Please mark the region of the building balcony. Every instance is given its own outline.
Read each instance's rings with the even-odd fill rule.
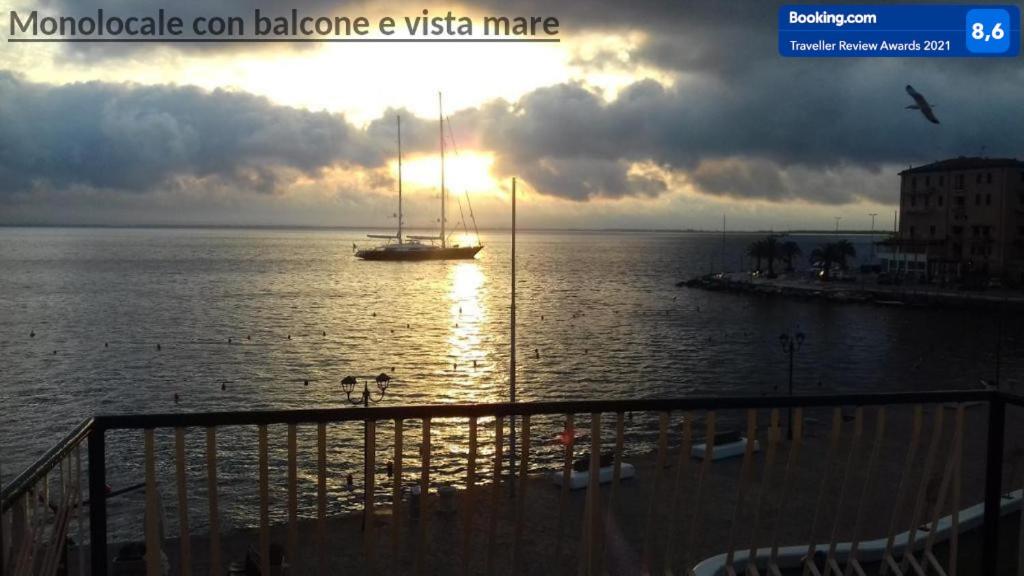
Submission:
[[[250,565],[245,574],[438,573],[685,573],[701,576],[752,573],[878,572],[881,568],[926,566],[944,573],[1012,574],[1022,491],[1004,489],[1004,434],[1024,406],[1024,397],[987,389],[966,391],[815,396],[703,397],[651,400],[552,402],[145,415],[98,416],[85,422],[2,490],[1,566],[13,566],[11,574],[52,574],[61,566],[78,574],[118,574],[110,523],[135,526],[148,551],[139,573],[226,574],[235,555],[244,554]],[[120,491],[107,489],[110,468],[138,472],[142,510],[114,504]],[[361,446],[362,459],[338,460],[342,445]],[[459,481],[439,480],[444,471],[458,471]],[[163,501],[171,502],[169,523],[162,517]]]

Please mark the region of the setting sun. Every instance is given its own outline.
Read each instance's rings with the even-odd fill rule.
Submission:
[[[446,155],[446,188],[452,196],[461,198],[463,192],[477,196],[483,194],[497,194],[499,186],[490,171],[494,161],[493,154],[486,152],[460,151],[459,155]],[[440,172],[439,156],[434,155],[403,158],[402,171],[403,183],[413,189],[435,189],[439,186]],[[398,165],[396,159],[389,163],[390,173],[394,178],[398,178]]]

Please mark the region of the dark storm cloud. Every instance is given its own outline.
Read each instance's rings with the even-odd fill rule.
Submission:
[[[122,85],[90,83],[55,86],[25,82],[12,74],[0,72],[0,192],[15,192],[37,187],[65,187],[80,186],[136,192],[171,187],[181,178],[211,178],[249,191],[272,192],[280,189],[280,169],[312,175],[327,167],[349,164],[378,165],[385,154],[339,116],[277,106],[258,96],[224,91],[209,92],[189,87]]]
[[[576,64],[603,70],[641,65],[657,68],[677,78],[671,88],[646,79],[626,87],[611,102],[578,84],[568,83],[537,89],[515,102],[496,101],[452,114],[458,145],[494,151],[497,176],[521,175],[541,193],[580,201],[601,197],[650,196],[668,189],[667,174],[675,174],[710,196],[836,204],[865,199],[891,203],[895,197],[895,167],[959,155],[1024,156],[1024,125],[1019,109],[1020,86],[1024,84],[1024,61],[1017,59],[970,60],[884,59],[788,59],[777,56],[776,29],[778,3],[754,1],[686,2],[596,0],[592,1],[474,0],[483,13],[557,15],[563,22],[563,35],[642,32],[646,40],[624,60],[619,52],[605,51]],[[180,174],[212,177],[270,191],[282,185],[283,169],[312,173],[327,166],[344,163],[375,168],[394,153],[396,111],[391,109],[360,131],[338,117],[283,108],[247,95],[166,87],[131,87],[94,84],[55,87],[28,84],[0,76],[0,113],[12,128],[0,133],[0,174],[11,188],[45,180],[55,185],[81,185],[137,191],[171,183]],[[407,151],[434,152],[437,147],[437,121],[403,114],[403,143]],[[209,3],[196,0],[174,6],[181,14],[248,13],[255,7],[273,8],[270,0]],[[903,88],[909,82],[933,101],[942,124],[935,127],[904,107],[909,103]],[[310,13],[362,12],[363,7],[323,0],[289,3]],[[104,7],[142,12],[159,4],[119,0]],[[405,14],[410,6],[396,3],[386,11]],[[652,165],[662,170],[637,173],[636,165]],[[83,11],[68,0],[53,5]],[[80,57],[105,57],[101,51]]]

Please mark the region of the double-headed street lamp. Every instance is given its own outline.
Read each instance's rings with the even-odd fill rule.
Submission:
[[[794,357],[796,351],[800,349],[805,339],[805,335],[798,331],[794,334],[786,333],[781,334],[779,339],[784,353],[788,354],[789,358],[788,387],[788,393],[791,398],[793,394]],[[791,440],[793,439],[793,421],[792,406],[788,406],[788,415],[788,433],[787,437]]]
[[[391,379],[392,378],[383,372],[375,377],[363,377],[364,388],[354,400],[353,393],[358,382],[358,378],[354,376],[347,376],[341,380],[342,389],[346,394],[348,401],[353,404],[368,407],[370,403],[377,403],[383,400]],[[368,386],[370,378],[375,379],[378,395],[375,399]]]
[[[342,388],[346,395],[347,399],[351,404],[368,408],[371,403],[377,403],[383,400],[392,378],[383,372],[375,377],[362,377],[364,386],[361,392],[354,399],[353,396],[359,379],[354,376],[346,376],[341,381]],[[366,496],[367,500],[371,499],[373,495],[369,493],[370,481],[374,472],[370,465],[369,452],[371,448],[369,436],[369,420],[364,422],[364,489],[368,492]],[[369,383],[371,379],[375,380],[377,391],[376,398],[369,388]],[[368,522],[373,521],[369,516],[369,506],[363,520],[363,529],[365,530]]]

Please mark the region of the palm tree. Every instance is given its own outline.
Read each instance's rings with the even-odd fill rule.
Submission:
[[[793,272],[794,270],[793,262],[796,257],[802,255],[802,250],[796,242],[792,241],[787,241],[782,244],[780,249],[782,257],[786,264],[786,272]]]
[[[752,258],[756,258],[756,264],[755,271],[760,271],[762,260],[765,254],[764,240],[759,240],[752,243],[748,246],[747,255]]]
[[[763,245],[764,255],[768,262],[768,274],[769,278],[773,278],[776,276],[774,270],[774,261],[780,256],[780,248],[775,236],[768,236],[762,241]]]
[[[848,267],[847,262],[847,258],[856,258],[856,251],[854,245],[847,240],[843,239],[833,243],[835,254],[833,260],[838,263],[841,269],[845,271]]]
[[[847,258],[851,258],[856,256],[856,252],[855,247],[846,239],[833,242],[827,243],[814,249],[811,254],[811,260],[820,262],[823,270],[822,276],[825,281],[830,279],[832,265],[837,264],[843,270],[847,270]]]

